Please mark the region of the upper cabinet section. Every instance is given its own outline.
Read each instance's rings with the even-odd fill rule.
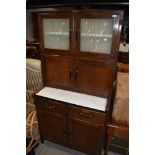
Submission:
[[[109,11],[105,10],[95,11],[90,10],[88,11],[63,11],[41,12],[39,14],[39,39],[41,46],[41,52],[43,52],[60,55],[67,55],[78,56],[84,58],[97,58],[109,57],[109,58],[117,53],[120,29],[119,28],[120,22],[119,24],[120,18],[120,12],[116,11]]]

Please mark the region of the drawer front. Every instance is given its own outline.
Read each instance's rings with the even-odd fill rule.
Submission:
[[[89,123],[93,123],[97,124],[104,125],[105,119],[105,113],[99,112],[97,112],[93,110],[89,110],[77,107],[75,107],[71,106],[70,109],[70,116],[74,119],[76,119],[89,122]]]
[[[44,97],[35,96],[35,106],[40,109],[47,110],[47,111],[56,113],[61,114],[65,114],[66,108],[65,109],[65,104],[52,100],[44,98]]]

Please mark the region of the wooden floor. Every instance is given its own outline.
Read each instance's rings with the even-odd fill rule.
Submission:
[[[87,154],[71,149],[68,148],[60,145],[55,144],[45,140],[44,143],[39,145],[35,150],[35,155],[87,155]],[[108,155],[119,155],[121,154],[110,152],[109,151]],[[103,155],[103,153],[101,154]]]

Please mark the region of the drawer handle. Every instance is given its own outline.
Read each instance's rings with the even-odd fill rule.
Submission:
[[[68,135],[68,139],[72,137],[72,133],[69,129],[67,133]]]
[[[65,130],[63,130],[63,134],[62,132],[63,137],[67,137],[67,131]]]
[[[56,109],[56,108],[53,104],[52,106],[48,106],[48,108],[52,110]]]
[[[73,69],[70,69],[69,74],[69,78],[70,80],[74,80],[73,73]]]
[[[75,71],[75,74],[74,77],[76,81],[79,73],[79,70],[77,68]]]
[[[92,115],[87,113],[80,113],[79,116],[83,118],[92,118]]]

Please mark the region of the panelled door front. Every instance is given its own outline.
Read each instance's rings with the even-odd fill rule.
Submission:
[[[68,140],[69,144],[70,145],[74,148],[76,148],[80,150],[89,154],[95,155],[99,155],[100,154],[101,146],[102,141],[101,143],[102,138],[100,137],[104,137],[103,135],[103,131],[104,129],[96,125],[92,124],[72,118],[71,120],[70,118],[69,130],[69,136]]]
[[[73,58],[68,56],[61,56],[48,54],[44,54],[42,57],[42,65],[43,79],[44,85],[48,86],[52,86],[66,89],[71,88],[73,88],[75,82],[73,78],[73,66],[74,66],[73,62]]]
[[[46,111],[47,110],[37,109],[37,117],[39,125],[39,130],[42,137],[43,135],[43,137],[53,141],[57,142],[61,144],[65,144],[66,142],[65,132],[66,126],[66,120],[65,116],[58,114]]]
[[[77,79],[76,83],[79,90],[86,93],[98,96],[104,96],[106,97],[112,91],[112,87],[115,73],[114,71],[115,67],[114,65],[114,61],[111,60],[103,62],[99,62],[88,60],[79,59],[78,64],[78,69],[76,70],[77,74]]]

